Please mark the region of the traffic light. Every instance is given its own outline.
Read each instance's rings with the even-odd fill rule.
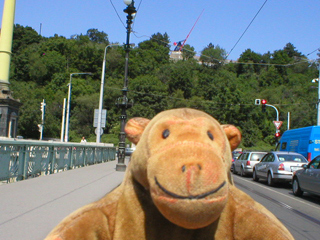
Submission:
[[[280,132],[276,132],[275,135],[276,138],[279,138],[281,136]]]
[[[255,105],[261,105],[261,99],[255,99]]]
[[[40,109],[42,113],[41,117],[42,121],[42,125],[44,123],[45,117],[45,112],[46,104],[44,99],[42,103],[41,101],[41,104]]]
[[[262,108],[262,112],[266,112],[266,106],[267,100],[263,99],[261,101]]]
[[[45,104],[44,102],[41,102],[41,107],[40,108],[41,112],[44,112]]]

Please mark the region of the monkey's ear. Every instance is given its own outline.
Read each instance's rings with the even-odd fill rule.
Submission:
[[[148,124],[150,121],[149,119],[138,117],[134,118],[133,118],[128,121],[125,127],[125,132],[128,139],[128,140],[136,145],[139,141],[142,134],[145,128]]]
[[[231,150],[232,151],[238,147],[241,141],[241,134],[239,130],[235,126],[231,125],[221,125],[224,130],[226,134],[230,144]]]

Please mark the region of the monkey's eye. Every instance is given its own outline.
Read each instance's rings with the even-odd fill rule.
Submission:
[[[162,136],[164,139],[168,138],[170,134],[170,131],[167,129],[163,131]]]
[[[214,140],[213,134],[209,131],[207,133],[208,137],[212,140]]]

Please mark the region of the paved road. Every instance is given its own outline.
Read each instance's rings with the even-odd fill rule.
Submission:
[[[303,198],[295,197],[292,193],[291,186],[288,184],[281,184],[275,187],[270,187],[264,182],[254,182],[251,177],[241,177],[237,175],[233,175],[235,184],[238,188],[245,192],[272,212],[290,231],[296,240],[318,240],[320,235],[320,197],[312,195],[306,193]]]
[[[67,171],[59,173],[27,180],[15,183],[0,185],[0,240],[41,240],[66,216],[75,210],[102,197],[121,183],[124,176],[124,172],[115,172],[116,161],[104,163]]]
[[[116,161],[106,163],[100,164],[27,180],[15,183],[0,185],[0,239],[11,240],[42,240],[50,231],[55,226],[66,216],[75,210],[87,204],[99,199],[121,183],[125,173],[115,171]],[[293,197],[290,188],[280,187],[269,188],[266,184],[253,182],[250,178],[242,178],[238,176],[234,176],[236,185],[270,210],[285,224],[297,240],[308,239],[312,240],[319,239],[320,231],[320,207],[319,198],[314,199],[308,195],[302,198]]]

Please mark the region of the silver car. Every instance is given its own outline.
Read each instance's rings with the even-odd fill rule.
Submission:
[[[129,148],[131,147],[127,147],[126,149],[125,147],[125,156],[131,156],[134,151],[135,151],[135,147]]]
[[[275,185],[275,182],[283,181],[286,182],[291,182],[293,173],[298,170],[303,168],[302,166],[308,163],[307,159],[303,155],[294,152],[272,151],[263,157],[261,161],[254,166],[253,173],[253,181],[257,181],[261,178],[266,179],[269,186]]]
[[[232,170],[234,174],[240,173],[241,176],[250,175],[252,175],[253,171],[253,167],[261,160],[263,156],[267,154],[267,152],[264,152],[253,151],[249,152],[244,152],[239,156],[237,160],[234,161],[232,165],[233,165]]]
[[[303,168],[293,173],[292,184],[292,186],[293,194],[297,196],[302,196],[303,192],[309,192],[315,194],[320,195],[320,155],[319,155],[311,161],[308,165],[304,165]]]

